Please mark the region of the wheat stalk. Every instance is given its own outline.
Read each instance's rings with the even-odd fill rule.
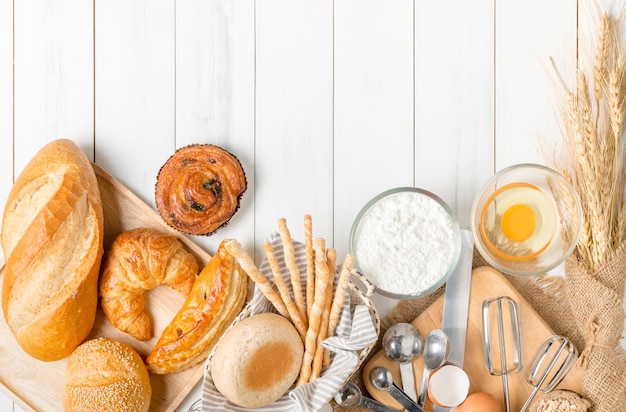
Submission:
[[[625,47],[617,30],[622,27],[620,22],[605,12],[600,18],[595,51],[592,59],[579,61],[576,71],[576,81],[574,87],[568,87],[552,62],[561,96],[562,130],[567,152],[563,163],[556,168],[569,179],[579,194],[583,210],[582,232],[576,247],[577,258],[591,271],[626,238],[626,209],[625,194],[626,174],[624,122],[626,118],[626,75],[624,57],[620,54]]]
[[[599,103],[605,83],[607,72],[606,64],[609,53],[609,43],[610,21],[607,14],[603,14],[601,18],[596,56],[594,67],[594,93],[597,109],[599,112]]]

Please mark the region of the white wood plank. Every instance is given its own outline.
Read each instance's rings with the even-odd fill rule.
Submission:
[[[550,79],[548,58],[552,57],[559,67],[575,67],[576,49],[576,0],[535,0],[522,2],[496,2],[496,105],[495,109],[496,139],[496,170],[518,163],[550,163],[553,153],[558,152],[561,139],[558,123],[558,97]]]
[[[129,2],[118,0],[95,2],[95,56],[96,162],[121,181],[148,204],[154,205],[154,187],[158,170],[175,150],[175,2],[171,0],[146,0]]]
[[[470,2],[457,0],[450,2],[416,1],[415,17],[415,181],[417,186],[435,193],[447,203],[456,215],[462,228],[469,228],[471,207],[475,196],[483,182],[493,173],[494,163],[493,151],[494,141],[493,118],[493,46],[494,42],[493,23],[493,2],[485,0]]]
[[[408,0],[386,2],[376,1],[336,0],[335,4],[334,83],[334,129],[335,199],[334,206],[335,226],[334,235],[339,257],[348,252],[349,234],[354,219],[366,202],[379,193],[391,188],[401,186],[413,186],[414,161],[413,154],[413,2]]]
[[[559,95],[554,84],[549,59],[553,59],[557,67],[575,68],[576,62],[576,1],[535,0],[524,2],[496,2],[496,75],[495,117],[496,143],[496,171],[517,163],[534,163],[554,165],[554,158],[558,158],[564,149],[560,128]],[[563,276],[564,265],[553,269],[552,275]]]
[[[626,9],[626,0],[578,0],[579,14],[579,21],[582,16],[581,13],[586,13],[588,8],[593,8],[595,12],[607,12],[614,16],[623,15]],[[580,22],[582,26],[582,21],[580,21]]]
[[[255,197],[255,245],[259,256],[261,244],[271,232],[276,231],[278,218],[285,217],[295,239],[303,240],[303,215],[310,213],[313,219],[313,236],[326,238],[327,246],[332,246],[333,202],[332,137],[333,104],[332,73],[332,1],[305,1],[273,0],[256,2],[256,105],[255,192],[263,195]]]
[[[16,178],[30,158],[46,143],[57,138],[68,138],[74,140],[86,153],[89,158],[93,160],[93,11],[91,2],[73,2],[39,0],[31,2],[14,2],[14,48],[15,63],[14,126],[15,140],[14,153],[15,159],[14,167]]]
[[[0,149],[0,210],[4,210],[5,203],[13,182],[13,2],[10,0],[0,0]],[[0,231],[2,223],[0,218]],[[0,408],[4,410],[7,408]]]
[[[335,100],[335,117],[334,174],[335,200],[334,204],[335,242],[340,260],[349,250],[349,233],[353,222],[360,209],[375,195],[393,187],[414,185],[413,122],[413,1],[393,1],[389,2],[340,0],[335,2]],[[375,294],[372,299],[382,313],[387,313],[397,302]]]
[[[233,2],[226,0],[212,1],[195,0],[176,3],[176,147],[197,143],[210,143],[220,146],[234,154],[242,162],[249,186],[242,198],[241,207],[226,227],[208,237],[197,237],[193,239],[213,253],[223,238],[237,238],[247,250],[253,250],[254,230],[254,179],[255,175],[254,160],[254,1]]]
[[[0,410],[5,411],[13,411],[13,403],[11,399],[6,395],[5,394],[0,392]]]

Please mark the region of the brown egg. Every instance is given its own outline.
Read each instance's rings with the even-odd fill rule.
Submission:
[[[469,395],[464,402],[457,407],[456,412],[501,412],[501,409],[499,403],[496,398],[492,395],[488,393],[484,392],[476,392]]]

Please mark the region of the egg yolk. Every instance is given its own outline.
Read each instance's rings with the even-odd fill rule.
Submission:
[[[535,231],[537,218],[532,208],[524,204],[514,204],[507,209],[502,215],[501,226],[503,234],[512,241],[519,242],[527,240]]]

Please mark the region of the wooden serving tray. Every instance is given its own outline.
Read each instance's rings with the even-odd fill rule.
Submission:
[[[464,369],[470,379],[470,393],[480,391],[489,393],[495,396],[504,412],[504,397],[502,387],[502,378],[498,376],[491,376],[485,367],[482,333],[482,304],[485,299],[501,296],[509,296],[517,302],[521,325],[524,370],[516,374],[508,376],[511,410],[520,410],[533,388],[530,384],[526,383],[526,377],[536,352],[544,340],[555,333],[500,272],[490,267],[482,267],[472,270],[471,287],[464,362]],[[376,389],[369,381],[370,370],[376,366],[385,366],[391,371],[395,382],[401,387],[400,371],[398,365],[388,359],[381,350],[375,354],[364,367],[362,373],[364,384],[372,397],[392,407],[401,408],[399,404],[386,392]],[[441,327],[444,295],[437,300],[411,323],[417,328],[424,339],[431,330]],[[581,394],[582,375],[583,371],[574,367],[558,387],[573,390]],[[418,392],[421,383],[423,367],[423,359],[421,354],[413,363],[416,386]],[[432,404],[427,396],[425,406],[425,411],[432,411]]]
[[[42,362],[31,357],[22,350],[3,319],[0,323],[0,389],[7,393],[22,409],[29,411],[63,411],[63,387],[67,359],[51,362]],[[170,228],[153,209],[136,196],[122,184],[98,166],[93,164],[99,184],[104,212],[104,244],[105,252],[119,233],[137,227],[147,227],[155,230],[174,235],[181,240],[196,257],[200,266],[204,267],[210,258],[209,254],[180,233]],[[137,341],[129,335],[119,331],[109,323],[99,307],[94,327],[89,338],[103,336],[112,338],[129,344],[144,358],[149,354],[164,329],[181,307],[186,298],[171,288],[159,286],[146,294],[146,307],[153,320],[153,338],[144,342]],[[152,390],[151,412],[174,411],[203,375],[203,362],[191,368],[177,373],[162,375],[150,374]],[[4,275],[5,263],[0,259],[0,283]]]

